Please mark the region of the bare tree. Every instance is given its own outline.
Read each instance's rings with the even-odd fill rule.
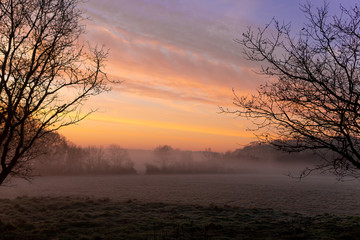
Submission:
[[[318,166],[304,171],[304,175],[316,169],[324,171],[330,171],[341,177],[348,175],[356,176],[360,167],[360,63],[360,11],[357,6],[347,9],[341,6],[339,15],[330,16],[328,4],[316,9],[309,3],[302,6],[303,11],[307,18],[307,23],[297,35],[291,34],[290,24],[281,24],[274,19],[262,29],[254,30],[250,28],[243,34],[243,38],[237,41],[244,46],[245,52],[249,60],[264,63],[261,73],[268,76],[269,80],[257,89],[257,94],[249,96],[235,96],[234,104],[238,107],[235,111],[223,109],[223,111],[252,119],[256,126],[255,130],[260,141],[270,143],[276,147],[289,152],[306,150],[311,149],[324,156],[322,161]]]
[[[166,169],[169,166],[170,162],[174,160],[174,151],[175,151],[171,146],[167,145],[160,145],[154,149],[155,161],[160,165],[158,166],[162,169]]]
[[[212,163],[217,162],[222,159],[222,155],[221,154],[217,152],[213,152],[211,148],[206,148],[205,151],[202,152],[202,155],[205,161]]]
[[[135,169],[134,168],[134,164],[129,154],[128,150],[117,145],[111,145],[106,149],[107,151],[106,157],[109,165],[109,172],[116,173],[136,173]]]
[[[13,175],[26,176],[30,171],[28,162],[36,156],[39,148],[33,147],[45,141],[48,133],[82,120],[88,113],[81,114],[81,106],[88,97],[108,90],[105,84],[106,76],[103,70],[107,52],[97,48],[86,47],[79,39],[85,29],[82,23],[82,13],[77,7],[79,0],[1,0],[0,5],[0,159],[1,163],[0,184],[9,176]]]

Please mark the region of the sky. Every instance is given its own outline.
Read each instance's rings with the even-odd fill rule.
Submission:
[[[239,95],[247,95],[255,92],[258,85],[266,81],[266,77],[256,73],[260,65],[246,60],[241,46],[233,40],[239,39],[248,26],[257,28],[265,25],[274,17],[281,21],[290,22],[295,32],[307,21],[299,7],[305,0],[125,0],[88,0],[80,6],[90,21],[86,21],[87,31],[85,37],[91,44],[103,45],[110,50],[106,70],[110,80],[121,80],[121,84],[112,85],[112,91],[92,98],[85,105],[84,109],[97,109],[97,111],[78,124],[65,128],[60,132],[73,143],[84,146],[90,145],[105,146],[113,144],[132,149],[153,149],[160,145],[167,145],[184,150],[203,150],[207,148],[222,152],[242,147],[256,140],[252,131],[247,131],[251,126],[251,120],[237,118],[233,115],[220,114],[219,107],[234,109],[232,88]],[[331,0],[329,6],[335,14],[341,2],[345,7],[354,5],[357,1],[350,0]],[[311,0],[312,5],[319,6],[323,4],[323,0]]]

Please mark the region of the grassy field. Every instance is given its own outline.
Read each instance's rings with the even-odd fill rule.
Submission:
[[[279,212],[268,209],[253,209],[233,208],[229,206],[220,207],[212,205],[207,207],[190,205],[177,205],[157,203],[143,203],[135,201],[117,202],[106,199],[98,199],[63,197],[43,197],[39,198],[22,197],[11,200],[7,199],[0,199],[0,239],[40,239],[132,239],[257,239],[360,239],[360,217],[339,217],[331,215],[305,216],[300,214]]]

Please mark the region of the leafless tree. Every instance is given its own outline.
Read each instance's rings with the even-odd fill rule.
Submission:
[[[217,162],[222,159],[222,155],[221,154],[217,152],[213,152],[211,148],[206,148],[205,151],[202,152],[202,157],[203,155],[204,160],[211,163],[212,162]]]
[[[0,184],[10,175],[27,176],[31,166],[27,163],[36,156],[39,148],[34,147],[41,145],[46,139],[47,134],[68,125],[76,123],[83,119],[88,113],[81,114],[81,106],[87,98],[107,90],[106,83],[106,75],[103,70],[107,54],[103,49],[87,47],[88,45],[81,43],[80,37],[84,32],[82,12],[78,8],[79,0],[1,0],[0,5],[0,159],[1,163]]]
[[[108,149],[107,150],[107,160],[110,166],[110,168],[112,168],[114,172],[118,171],[119,172],[127,170],[133,169],[134,165],[129,154],[128,150],[121,147],[117,145],[110,145]]]
[[[269,77],[267,82],[259,87],[256,94],[249,96],[239,96],[235,94],[234,104],[238,107],[236,111],[225,109],[221,110],[252,119],[256,125],[254,129],[260,141],[267,142],[283,150],[291,152],[311,149],[322,155],[323,159],[319,165],[304,172],[305,175],[316,169],[324,171],[331,171],[341,178],[347,175],[356,176],[360,167],[360,51],[360,11],[357,6],[347,9],[340,5],[340,14],[330,17],[329,10],[329,4],[325,3],[323,7],[315,8],[309,3],[302,6],[303,11],[307,18],[307,22],[299,33],[295,35],[290,32],[290,24],[281,24],[274,19],[262,29],[254,30],[250,28],[243,34],[243,38],[237,41],[244,46],[245,52],[249,60],[263,63],[261,73]]]
[[[175,151],[171,146],[167,145],[160,145],[154,149],[155,160],[159,165],[160,168],[165,169],[169,166],[170,162],[174,160],[174,153]]]

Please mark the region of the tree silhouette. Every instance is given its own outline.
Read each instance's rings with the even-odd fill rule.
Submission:
[[[68,125],[76,123],[84,118],[88,113],[81,114],[81,106],[87,98],[107,90],[105,84],[106,76],[103,70],[107,53],[101,49],[88,47],[80,42],[79,38],[85,29],[81,22],[83,20],[81,11],[77,8],[78,0],[1,0],[0,5],[0,161],[1,165],[0,184],[10,175],[27,176],[31,167],[27,163],[35,157],[49,133]]]
[[[167,168],[170,163],[173,153],[174,155],[174,150],[171,146],[167,145],[161,145],[163,146],[159,146],[154,149],[154,154],[156,158],[156,162],[158,162],[160,168],[165,169]]]
[[[261,73],[268,76],[269,80],[258,88],[256,94],[249,96],[239,96],[235,94],[234,104],[238,107],[235,111],[223,109],[223,111],[252,119],[256,126],[255,130],[260,141],[270,143],[276,147],[289,152],[311,149],[323,156],[322,162],[317,166],[311,169],[307,169],[303,174],[307,174],[316,169],[333,172],[340,177],[348,175],[356,176],[360,165],[360,61],[360,11],[357,6],[347,9],[341,6],[339,15],[330,16],[328,3],[324,3],[323,7],[314,9],[309,2],[301,7],[308,21],[297,35],[291,34],[290,24],[281,24],[274,19],[262,29],[255,31],[250,28],[243,34],[243,38],[237,41],[244,46],[244,50],[249,60],[257,62],[263,62]]]

